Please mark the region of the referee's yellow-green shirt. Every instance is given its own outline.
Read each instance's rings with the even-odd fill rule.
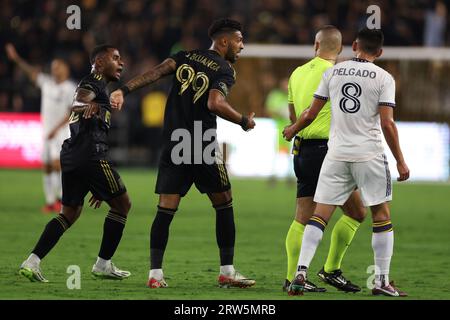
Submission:
[[[288,90],[288,103],[293,104],[294,105],[297,118],[301,115],[302,112],[310,106],[313,96],[319,85],[324,72],[333,65],[332,63],[319,57],[316,57],[300,67],[299,67],[290,75]],[[329,135],[331,116],[330,101],[328,101],[320,112],[315,120],[306,128],[299,132],[298,136],[304,139],[328,139]]]

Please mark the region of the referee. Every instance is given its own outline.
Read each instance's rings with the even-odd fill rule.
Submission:
[[[303,130],[295,137],[293,150],[294,158],[294,169],[297,179],[297,189],[296,216],[290,227],[286,237],[287,267],[287,272],[283,290],[286,291],[295,274],[305,226],[313,214],[316,204],[313,200],[322,164],[328,149],[327,144],[329,135],[331,116],[330,104],[328,101],[312,124]],[[324,72],[335,64],[338,56],[342,49],[342,35],[336,27],[327,24],[319,30],[315,37],[315,58],[295,70],[290,77],[288,91],[289,113],[291,122],[295,123],[297,118],[305,109],[309,107]],[[326,263],[318,275],[324,282],[346,292],[357,292],[361,290],[358,286],[345,279],[340,268],[343,257],[365,215],[365,209],[361,201],[359,194],[356,190],[342,207],[344,214],[338,221],[333,229],[330,247]],[[316,292],[325,292],[326,288],[319,288],[311,282],[307,281],[305,287],[305,291]]]

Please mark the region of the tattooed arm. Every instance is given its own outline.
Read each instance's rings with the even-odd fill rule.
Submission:
[[[175,72],[176,68],[176,63],[174,59],[168,58],[161,63],[145,73],[132,79],[119,89],[111,93],[110,98],[110,102],[112,107],[120,110],[123,104],[124,100],[124,96],[136,90],[152,83],[158,80],[163,77]]]
[[[96,97],[94,92],[90,90],[83,88],[78,88],[75,95],[71,110],[74,113],[83,113],[83,118],[90,118],[99,111],[99,105],[91,101]]]

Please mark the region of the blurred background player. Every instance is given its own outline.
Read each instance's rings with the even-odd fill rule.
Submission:
[[[90,74],[82,79],[77,88],[70,118],[71,137],[65,140],[61,152],[62,176],[62,212],[50,221],[46,226],[30,256],[22,263],[19,273],[31,281],[40,282],[49,282],[43,277],[40,266],[40,262],[52,249],[57,243],[62,235],[76,222],[82,211],[85,197],[90,190],[93,195],[89,201],[91,206],[98,208],[102,201],[106,201],[110,207],[103,226],[103,236],[97,260],[92,269],[92,275],[97,278],[114,279],[123,279],[130,276],[130,272],[118,269],[111,261],[121,239],[131,205],[126,189],[117,171],[113,169],[107,157],[108,145],[108,134],[111,124],[111,107],[109,103],[109,97],[106,87],[109,82],[119,80],[124,66],[117,48],[110,45],[102,45],[95,48],[91,54],[92,70]]]
[[[63,59],[53,59],[51,63],[51,75],[42,72],[30,65],[21,58],[12,44],[7,44],[5,47],[8,58],[16,64],[21,70],[25,72],[30,80],[41,89],[41,118],[43,133],[43,141],[42,158],[44,175],[43,178],[43,183],[45,199],[45,206],[41,209],[45,213],[55,212],[59,213],[61,209],[61,199],[62,195],[61,178],[60,152],[63,141],[68,138],[70,134],[68,124],[69,116],[74,94],[76,89],[76,84],[69,79],[70,71],[68,64]]]
[[[296,276],[289,288],[289,295],[304,294],[307,271],[322,237],[326,226],[337,206],[342,206],[354,193],[354,188],[358,186],[363,204],[371,209],[373,222],[372,247],[374,253],[375,271],[375,286],[372,291],[373,295],[406,296],[389,279],[390,262],[393,253],[394,237],[390,214],[389,203],[392,199],[391,177],[387,160],[384,151],[381,134],[383,134],[390,149],[397,162],[398,181],[408,180],[410,173],[400,147],[397,128],[393,119],[393,110],[395,106],[395,79],[386,71],[372,63],[381,56],[384,36],[381,30],[362,28],[351,46],[356,56],[352,59],[338,64],[325,72],[317,90],[310,108],[306,109],[295,123],[284,130],[283,135],[289,140],[313,122],[327,102],[331,100],[332,122],[330,133],[329,149],[323,163],[314,199],[317,204],[313,215],[305,227]]]
[[[166,107],[163,136],[163,151],[160,161],[155,191],[159,196],[158,210],[151,228],[150,242],[151,268],[149,274],[148,287],[153,288],[167,287],[162,268],[163,258],[168,241],[170,224],[177,210],[182,197],[186,195],[194,182],[201,194],[206,192],[216,212],[216,236],[220,257],[220,268],[218,282],[220,287],[249,287],[255,284],[254,280],[248,279],[235,270],[233,263],[235,239],[235,225],[230,180],[219,148],[206,151],[212,140],[217,146],[217,138],[207,141],[201,139],[206,134],[216,133],[217,124],[216,120],[217,116],[241,126],[246,132],[255,126],[252,113],[247,117],[234,110],[226,100],[229,91],[235,82],[235,72],[231,65],[237,60],[241,51],[244,47],[241,24],[235,20],[221,19],[216,21],[210,26],[208,34],[213,43],[209,50],[181,51],[173,55],[154,68],[140,76],[134,78],[119,90],[115,91],[111,94],[111,102],[113,107],[121,108],[124,95],[150,84],[169,74],[175,74]],[[189,150],[183,150],[182,153],[189,153],[187,160],[180,163],[174,161],[173,154],[179,142],[172,135],[180,130],[189,134]],[[194,146],[198,143],[202,146],[198,152]],[[213,159],[212,163],[206,160],[205,154]],[[202,124],[200,130],[195,127],[196,123]],[[201,141],[191,141],[200,137]],[[195,161],[199,155],[200,161]]]
[[[304,230],[315,209],[316,205],[313,199],[315,193],[322,164],[328,149],[327,145],[329,136],[331,117],[330,103],[328,101],[312,124],[298,133],[294,141],[294,168],[297,179],[297,197],[296,216],[290,227],[286,237],[287,269],[286,280],[282,289],[286,290],[295,275]],[[334,65],[342,48],[342,37],[340,31],[334,26],[328,25],[321,28],[316,34],[314,46],[316,57],[300,67],[293,72],[289,80],[288,94],[290,119],[292,123],[296,122],[298,116],[309,107],[324,72]],[[337,222],[333,230],[328,256],[324,266],[318,275],[325,282],[341,290],[348,292],[356,292],[361,290],[357,285],[353,284],[342,275],[341,264],[346,251],[365,216],[365,210],[356,190],[342,207],[344,214]],[[304,291],[323,292],[325,288],[319,288],[308,280]]]

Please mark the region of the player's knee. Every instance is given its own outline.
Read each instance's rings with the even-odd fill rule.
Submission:
[[[357,221],[360,223],[361,223],[365,220],[366,214],[366,208],[363,206],[359,206],[361,207],[356,207],[350,212],[346,213],[348,216]]]
[[[128,214],[131,209],[132,204],[130,199],[127,199],[127,201],[125,201],[124,206],[124,214],[127,215],[128,215]]]
[[[63,206],[63,209],[61,215],[66,219],[70,226],[74,224],[81,214],[82,208],[82,207],[73,208],[71,207]]]

